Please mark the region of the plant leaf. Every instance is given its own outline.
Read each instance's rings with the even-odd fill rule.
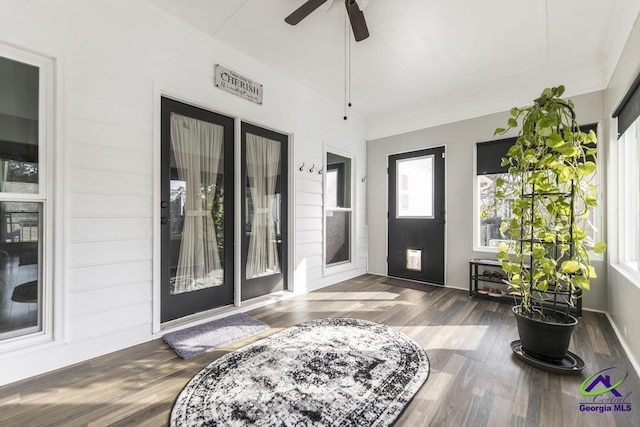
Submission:
[[[580,176],[587,176],[593,173],[596,169],[596,165],[593,161],[588,161],[583,164],[579,164],[577,168],[579,172]]]
[[[557,133],[552,133],[546,141],[546,145],[551,148],[557,148],[564,144],[564,141],[562,137]]]
[[[593,251],[594,252],[597,254],[601,254],[605,252],[607,247],[606,243],[602,242],[598,242],[594,244]]]
[[[570,260],[571,261],[564,261],[561,266],[561,269],[563,272],[571,274],[576,272],[580,269],[580,265],[578,262]]]
[[[573,285],[580,289],[589,290],[590,286],[589,279],[588,279],[583,276],[578,275],[573,277],[571,281]]]

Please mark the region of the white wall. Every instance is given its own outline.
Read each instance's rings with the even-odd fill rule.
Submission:
[[[55,148],[58,155],[55,205],[59,206],[54,233],[59,253],[54,254],[56,341],[13,351],[0,343],[0,385],[152,339],[154,295],[159,285],[153,273],[159,246],[156,205],[158,185],[159,99],[161,92],[222,113],[292,134],[292,166],[295,244],[291,251],[296,292],[305,292],[364,272],[366,263],[365,207],[366,186],[357,179],[357,262],[351,270],[329,277],[322,276],[322,175],[296,169],[301,163],[323,165],[325,143],[341,147],[354,155],[356,176],[364,175],[365,165],[364,120],[355,116],[342,120],[342,108],[240,53],[214,41],[143,2],[135,0],[0,0],[0,41],[54,58],[56,64],[57,136]],[[213,69],[218,62],[264,84],[264,103],[261,107],[213,87]]]
[[[605,92],[605,113],[608,130],[607,140],[604,145],[608,154],[610,167],[607,187],[609,219],[608,264],[608,306],[607,310],[621,338],[635,358],[633,362],[637,371],[640,372],[640,298],[640,280],[625,273],[623,268],[618,265],[617,252],[618,238],[617,213],[618,207],[625,202],[617,199],[618,180],[616,167],[617,155],[617,120],[610,117],[628,90],[635,77],[640,73],[640,16],[636,21],[625,47]]]
[[[509,112],[499,113],[374,140],[367,142],[367,163],[369,191],[367,195],[367,220],[369,227],[369,272],[386,275],[387,229],[386,217],[387,207],[387,173],[388,155],[436,146],[446,145],[446,250],[446,286],[464,289],[468,289],[469,277],[468,261],[473,258],[486,258],[495,259],[495,253],[474,252],[473,232],[474,164],[475,143],[492,140],[495,128],[505,126]],[[603,110],[604,94],[601,91],[573,97],[576,107],[577,118],[584,124],[600,122],[604,120]],[[606,269],[602,261],[593,261],[600,277],[592,283],[592,289],[584,298],[583,303],[585,307],[601,310],[606,310]],[[521,105],[525,105],[538,96],[539,92],[530,94],[530,100],[523,99]]]

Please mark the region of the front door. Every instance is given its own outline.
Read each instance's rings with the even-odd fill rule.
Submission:
[[[242,151],[242,229],[241,299],[246,300],[285,289],[287,277],[287,249],[288,163],[288,136],[247,123],[242,123],[241,129]]]
[[[388,275],[391,276],[444,285],[445,257],[445,219],[444,198],[445,172],[444,147],[439,147],[390,156],[388,172],[389,185],[388,216]]]
[[[161,321],[165,322],[199,312],[234,303],[233,269],[233,220],[234,216],[233,183],[233,153],[234,119],[166,98],[161,99],[161,268]]]

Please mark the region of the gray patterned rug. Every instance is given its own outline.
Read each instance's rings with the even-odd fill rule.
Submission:
[[[172,426],[216,425],[232,426],[390,426],[429,376],[429,361],[424,351],[409,337],[389,327],[368,321],[345,318],[331,318],[304,322],[221,357],[202,370],[187,384],[178,397],[172,411],[170,422]]]
[[[170,333],[164,335],[163,338],[174,350],[182,359],[188,359],[202,353],[226,344],[234,342],[269,328],[268,325],[254,318],[243,313],[240,313],[189,328]]]

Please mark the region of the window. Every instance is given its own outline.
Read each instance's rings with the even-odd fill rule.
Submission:
[[[328,152],[326,158],[325,189],[324,197],[325,209],[325,267],[350,263],[352,259],[352,235],[353,227],[352,198],[352,167],[350,158]]]
[[[640,120],[636,120],[624,133],[619,140],[618,158],[619,190],[620,194],[619,219],[619,231],[620,245],[619,250],[620,262],[635,271],[639,271],[640,245],[640,228],[639,223],[640,213],[639,198],[640,186],[639,170],[640,166],[640,151],[638,147],[640,143]]]
[[[509,138],[476,144],[476,198],[477,202],[476,217],[476,232],[475,243],[480,249],[493,248],[497,251],[497,247],[502,240],[499,229],[503,219],[508,218],[511,210],[512,201],[506,199],[497,204],[496,196],[496,182],[500,179],[504,180],[509,179],[506,167],[501,166],[501,159],[506,156],[507,151],[515,142],[515,138]],[[482,217],[481,212],[485,212],[486,216]]]
[[[619,139],[617,144],[618,202],[618,254],[620,263],[635,272],[640,272],[640,171],[640,74],[634,82],[613,116],[618,119],[618,125]]]
[[[399,218],[434,218],[434,204],[433,189],[434,177],[433,175],[434,155],[397,160],[397,175],[396,179],[397,185],[396,216]]]
[[[515,138],[507,138],[493,141],[476,143],[476,182],[475,191],[476,195],[475,236],[474,245],[476,250],[485,250],[496,251],[499,244],[504,241],[499,230],[502,221],[509,218],[513,201],[509,200],[496,201],[496,181],[501,180],[507,180],[512,179],[508,173],[508,168],[501,165],[502,159],[516,140]],[[588,218],[584,219],[580,224],[593,242],[597,241],[597,225],[599,221],[599,209],[591,209]],[[589,124],[579,127],[582,132],[597,131],[597,124]],[[596,175],[590,183],[597,185],[599,179]]]
[[[52,66],[49,60],[11,48],[0,45],[0,289],[2,293],[0,303],[0,341],[45,331],[44,315],[45,311],[44,301],[48,300],[47,289],[44,285],[45,278],[44,251],[46,215],[48,207],[46,170],[46,141],[49,133],[48,104],[51,99],[50,91],[53,87],[49,82]]]

